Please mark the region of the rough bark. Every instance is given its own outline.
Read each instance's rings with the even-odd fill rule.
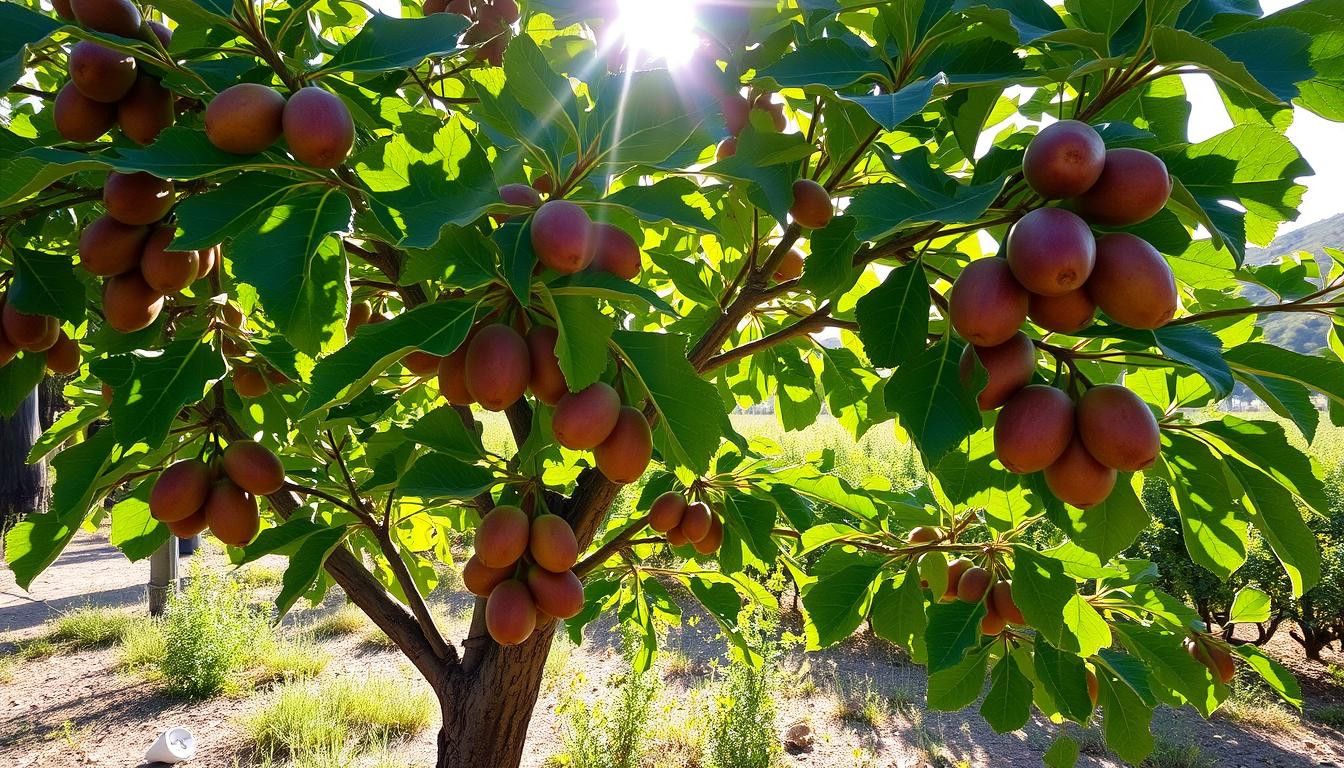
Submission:
[[[0,419],[0,532],[5,531],[26,514],[45,509],[50,497],[49,480],[46,463],[27,464],[26,458],[42,431],[39,393],[34,389],[20,405],[14,415],[8,419]]]

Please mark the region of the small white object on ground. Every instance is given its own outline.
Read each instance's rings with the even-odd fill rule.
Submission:
[[[184,727],[172,727],[162,733],[146,753],[146,762],[174,764],[190,760],[196,754],[196,740],[192,733]]]

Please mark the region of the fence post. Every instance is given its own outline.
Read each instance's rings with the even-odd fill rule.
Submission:
[[[154,552],[150,560],[150,577],[147,589],[150,615],[159,616],[164,612],[170,595],[177,590],[178,582],[178,566],[179,562],[177,537],[170,535],[167,541]]]

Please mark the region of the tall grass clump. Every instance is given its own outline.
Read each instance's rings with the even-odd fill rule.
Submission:
[[[53,622],[48,639],[71,649],[86,649],[107,647],[121,642],[125,635],[141,618],[125,610],[105,607],[83,606],[58,616]]]
[[[776,730],[776,708],[774,684],[779,668],[779,646],[773,638],[778,619],[749,610],[740,622],[740,626],[756,628],[750,642],[754,647],[759,663],[754,665],[736,659],[727,668],[716,697],[716,704],[709,718],[706,745],[708,764],[716,768],[770,768],[777,764],[781,749]]]
[[[567,758],[564,764],[570,768],[637,768],[642,765],[649,742],[648,733],[653,705],[662,687],[658,675],[651,670],[636,671],[632,663],[631,670],[620,680],[614,701],[609,703],[600,701],[590,704],[577,697],[570,698],[562,705],[565,716],[562,738]],[[632,657],[634,641],[627,639],[627,655]]]
[[[265,619],[248,605],[243,588],[236,582],[196,566],[185,589],[171,597],[161,622],[164,644],[158,667],[165,685],[171,693],[193,698],[212,696],[225,690],[232,676],[246,667],[252,657],[250,651],[260,638],[270,638],[270,629]]]

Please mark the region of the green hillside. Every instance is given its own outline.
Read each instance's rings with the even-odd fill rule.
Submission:
[[[1344,213],[1280,235],[1266,248],[1248,248],[1246,263],[1250,265],[1262,265],[1299,251],[1304,251],[1315,255],[1321,274],[1328,274],[1333,264],[1333,259],[1324,252],[1324,248],[1344,249]],[[1330,326],[1329,319],[1317,315],[1300,313],[1276,315],[1262,322],[1267,342],[1303,353],[1311,353],[1326,345]],[[1258,286],[1249,286],[1244,290],[1247,297],[1256,302],[1274,301],[1274,297],[1266,290]]]

